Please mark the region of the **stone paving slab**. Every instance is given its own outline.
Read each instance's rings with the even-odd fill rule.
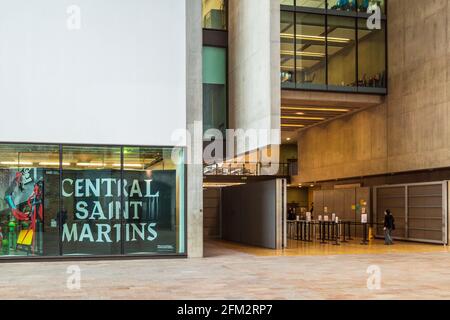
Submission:
[[[446,252],[385,254],[368,255],[296,256],[288,257],[251,255],[227,250],[224,255],[217,253],[206,259],[184,260],[94,261],[84,262],[57,262],[2,264],[0,276],[0,299],[177,299],[371,299],[450,299],[450,255]],[[372,291],[367,289],[367,268],[372,265],[380,266],[382,278],[382,290]],[[66,285],[68,275],[67,268],[72,265],[78,265],[81,269],[81,290],[69,290]]]

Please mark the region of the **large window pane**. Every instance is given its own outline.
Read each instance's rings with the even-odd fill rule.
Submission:
[[[204,131],[211,129],[219,129],[224,135],[227,128],[226,122],[227,118],[227,52],[225,48],[209,47],[203,47],[203,109]]]
[[[385,0],[358,0],[358,9],[361,13],[362,12],[372,11],[378,8],[380,8],[382,13],[385,13]]]
[[[23,145],[7,144],[0,146],[0,239],[1,247],[0,256],[53,256],[59,254],[59,236],[57,220],[57,214],[59,206],[59,146]]]
[[[297,0],[296,2],[296,6],[301,7],[315,8],[319,8],[324,9],[325,7],[325,0]]]
[[[280,27],[281,33],[281,78],[282,86],[287,87],[285,86],[291,87],[295,82],[295,39],[294,30],[295,32],[294,20],[295,14],[292,12],[281,11],[281,23]]]
[[[121,201],[122,195],[128,187],[125,183],[121,184],[121,147],[92,147],[64,146],[62,152],[63,169],[62,174],[62,237],[62,247],[64,255],[119,255],[121,251],[121,235],[123,231],[121,213],[129,211],[130,207],[121,208]]]
[[[124,189],[125,201],[125,206],[131,209],[125,215],[125,227],[124,232],[125,254],[175,254],[184,252],[184,204],[181,200],[184,192],[183,165],[183,154],[181,149],[141,148],[124,148],[124,183],[128,186]],[[173,156],[181,160],[180,162],[174,162]]]
[[[328,79],[329,89],[334,90],[339,90],[352,91],[356,90],[356,29],[355,31],[356,23],[355,19],[330,16],[328,18]]]
[[[386,42],[385,23],[383,20],[381,29],[370,30],[367,26],[367,19],[359,19],[358,24],[358,85],[367,89],[374,88],[386,88]]]
[[[227,30],[227,11],[226,0],[202,0],[203,24],[203,28],[208,29],[223,30]]]
[[[332,10],[343,11],[355,11],[357,5],[356,0],[329,0],[328,3],[328,8]]]
[[[294,6],[295,4],[295,0],[280,0],[280,5],[285,6]]]
[[[298,13],[296,21],[296,77],[297,87],[308,89],[326,89],[326,58],[325,15]]]

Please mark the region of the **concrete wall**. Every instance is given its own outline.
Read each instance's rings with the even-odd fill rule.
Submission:
[[[278,0],[229,0],[229,122],[229,127],[233,129],[253,129],[257,130],[280,129],[281,88],[279,79],[280,61],[279,55],[280,49],[280,9]],[[266,141],[262,140],[256,145],[248,144],[236,151],[239,154],[272,144],[280,144],[280,136],[276,135]]]
[[[202,14],[201,5],[201,0],[186,0],[187,22],[187,127],[191,134],[192,140],[190,142],[188,155],[190,156],[190,163],[187,167],[187,188],[186,192],[187,212],[187,222],[188,228],[187,233],[187,250],[189,258],[196,258],[203,257],[203,169],[202,162],[203,150],[202,127],[203,108],[202,103],[202,35],[201,18]],[[199,128],[199,132],[194,132],[195,128]]]
[[[443,0],[424,3],[420,0],[390,0],[388,4],[389,84],[389,94],[385,103],[350,116],[299,133],[299,145],[300,181],[317,181],[443,167],[450,167],[450,141],[449,137],[450,97],[450,5],[448,1]]]

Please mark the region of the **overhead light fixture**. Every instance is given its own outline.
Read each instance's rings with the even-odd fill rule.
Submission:
[[[326,119],[322,117],[311,117],[293,116],[283,116],[280,118],[288,120],[311,120],[322,121]]]
[[[296,53],[294,51],[290,50],[281,50],[281,55],[288,56],[293,56],[296,54],[297,56],[308,57],[313,57],[324,58],[326,54],[322,53],[310,52],[300,51]]]
[[[283,110],[296,111],[310,111],[329,112],[347,112],[351,111],[349,109],[339,108],[318,107],[317,107],[284,107],[280,108]]]
[[[291,141],[291,138],[287,137],[289,138],[286,138],[287,141]]]
[[[123,166],[127,168],[143,168],[143,164],[133,164],[129,163],[131,164],[124,164]],[[114,167],[121,167],[121,164],[113,164]]]
[[[42,166],[50,166],[59,167],[59,162],[40,162],[39,165]],[[62,163],[62,166],[70,166],[70,163]]]
[[[224,188],[243,185],[246,183],[204,183],[203,186],[203,188]]]
[[[303,112],[297,112],[296,115],[300,115],[301,116],[306,114]]]
[[[75,165],[82,167],[103,167],[106,165],[103,163],[78,163]]]
[[[352,41],[352,40],[348,38],[319,36],[297,34],[296,37],[297,39],[309,41],[316,41],[325,42],[328,38],[328,41],[342,43],[348,43]],[[288,39],[294,39],[294,35],[292,34],[285,33],[281,33],[281,38]]]
[[[22,166],[31,165],[29,166],[33,165],[33,162],[29,162],[19,161],[20,162],[14,161],[2,161],[4,162],[0,162],[0,164],[5,165],[18,165]]]
[[[281,128],[282,127],[290,128],[288,127],[295,128],[301,128],[305,127],[305,125],[295,124],[281,124]]]

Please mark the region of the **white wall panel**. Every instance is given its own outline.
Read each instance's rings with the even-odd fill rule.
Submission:
[[[174,130],[186,128],[186,26],[185,1],[169,0],[0,0],[0,141],[15,142],[46,142],[100,144],[173,145],[171,135]],[[80,7],[80,29],[76,28],[77,11],[67,12],[71,4]]]

